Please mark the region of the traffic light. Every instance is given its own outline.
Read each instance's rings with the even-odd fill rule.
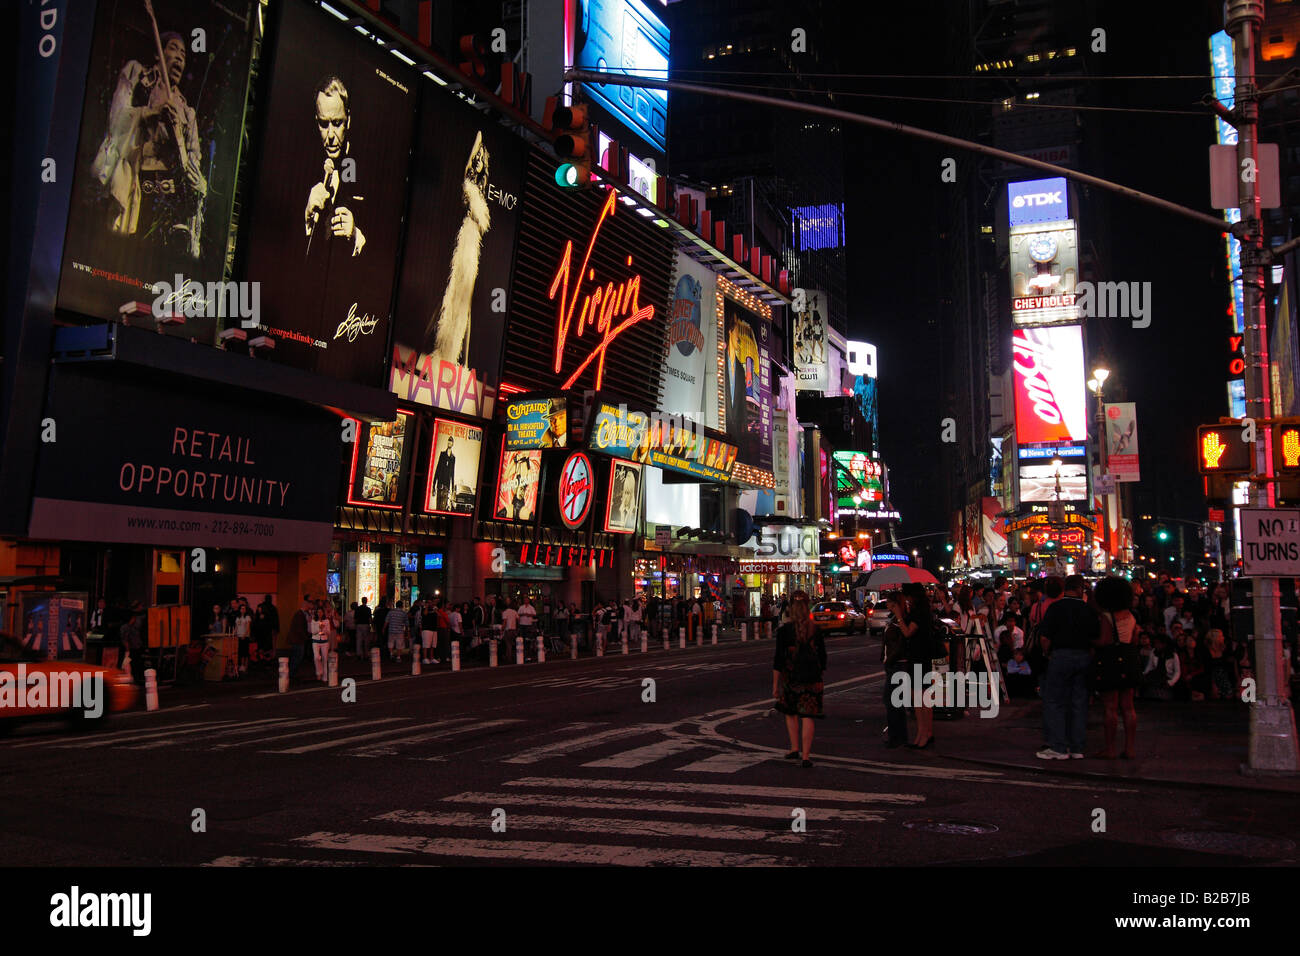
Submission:
[[[1255,445],[1242,440],[1242,427],[1235,425],[1198,426],[1198,469],[1201,475],[1248,474],[1253,470],[1252,452]]]
[[[592,160],[596,148],[594,131],[589,123],[586,104],[576,104],[571,106],[556,106],[551,113],[551,129],[560,133],[554,141],[555,152],[562,161],[555,171],[555,181],[561,188],[574,189],[586,187],[591,181]]]
[[[950,553],[954,552],[954,547],[953,543],[949,542],[945,545],[946,551]]]
[[[1166,526],[1162,524],[1156,524],[1152,529],[1156,540],[1163,543],[1170,541],[1170,534]]]

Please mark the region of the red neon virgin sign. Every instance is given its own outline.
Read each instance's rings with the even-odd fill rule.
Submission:
[[[595,283],[596,275],[589,265],[601,228],[607,217],[613,216],[617,207],[617,195],[612,189],[589,238],[581,266],[573,277],[571,266],[574,244],[568,240],[548,292],[548,299],[558,298],[553,371],[560,374],[565,346],[580,298],[582,303],[574,334],[580,338],[588,326],[594,326],[599,341],[561,388],[570,389],[593,361],[597,362],[595,390],[602,388],[606,351],[617,337],[633,325],[653,319],[656,310],[653,305],[640,306],[639,297],[642,275],[637,273],[620,283],[608,282],[603,287]],[[590,291],[581,295],[584,275],[595,285]],[[632,266],[632,255],[625,261]]]

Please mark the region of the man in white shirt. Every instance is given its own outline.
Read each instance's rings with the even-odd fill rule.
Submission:
[[[525,643],[525,660],[531,660],[536,652],[535,644],[537,612],[526,596],[518,609],[519,627]]]
[[[503,631],[502,637],[507,647],[507,652],[514,647],[516,637],[518,632],[520,616],[512,603],[508,603],[501,613],[502,617]]]

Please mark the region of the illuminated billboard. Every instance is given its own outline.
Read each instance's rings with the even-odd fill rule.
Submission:
[[[579,70],[616,73],[659,80],[668,79],[670,30],[643,0],[583,0],[575,4],[577,16],[573,29],[574,66]],[[666,91],[584,82],[586,93],[601,109],[660,151],[666,151],[668,95]]]
[[[407,177],[415,113],[415,75],[384,49],[305,0],[282,3],[267,96],[257,109],[264,122],[250,201],[246,203],[248,280],[260,283],[262,320],[257,332],[275,339],[272,361],[371,386],[381,386],[384,376],[395,272],[407,199]]]
[[[1048,502],[1058,500],[1058,473],[1059,477],[1059,501],[1087,501],[1087,484],[1086,465],[1082,463],[1063,463],[1059,466],[1050,464],[1021,465],[1019,471],[1019,502]]]
[[[740,460],[763,470],[771,467],[772,397],[770,375],[771,310],[719,276],[718,297],[724,317],[724,341],[720,343],[725,371],[725,420],[728,437],[740,450]]]
[[[496,500],[493,515],[496,520],[530,521],[535,517],[542,455],[541,451],[515,451],[509,450],[507,441],[503,441]]]
[[[431,447],[424,507],[426,512],[456,515],[469,515],[473,513],[477,495],[480,455],[484,432],[481,427],[435,418],[433,439]]]
[[[146,2],[106,3],[77,10],[77,31],[86,30],[85,14],[95,12],[76,166],[71,172],[71,202],[58,295],[58,308],[96,319],[118,320],[123,302],[140,301],[160,312],[187,312],[186,320],[161,328],[165,333],[214,345],[218,310],[237,321],[260,306],[249,294],[236,304],[220,293],[210,302],[206,284],[222,282],[247,89],[255,4],[246,0],[166,0],[153,9]],[[61,18],[54,5],[39,4],[47,31]],[[205,36],[206,50],[192,50],[191,35]],[[51,55],[42,44],[40,56]]]
[[[678,253],[676,286],[670,303],[669,339],[661,407],[666,413],[685,416],[713,428],[718,427],[716,342],[717,338],[716,277],[712,270],[682,253]]]
[[[402,483],[406,441],[414,415],[400,411],[395,421],[366,423],[359,425],[357,439],[354,443],[348,504],[400,509],[403,502]]]
[[[817,290],[804,290],[804,309],[793,314],[793,341],[795,370],[798,389],[826,393],[830,385],[829,368],[829,304],[825,293]]]
[[[1076,293],[1079,271],[1077,230],[1073,221],[1066,220],[1047,224],[1012,226],[1009,239],[1009,263],[1011,283],[1013,324],[1030,325],[1076,320],[1079,316]]]
[[[590,431],[589,448],[614,456],[693,476],[703,481],[726,482],[735,466],[738,452],[736,446],[708,435],[700,425],[679,417],[663,417],[602,403],[594,415]]]
[[[1057,222],[1069,218],[1067,182],[1062,176],[1052,178],[1008,183],[1008,203],[1009,225],[1013,227],[1030,224]]]
[[[867,453],[854,451],[834,451],[833,456],[836,467],[836,482],[837,506],[841,509],[879,510],[883,505],[885,496],[884,487],[884,468],[882,463]],[[861,499],[860,504],[853,500],[855,496]]]
[[[506,409],[506,447],[511,450],[554,448],[563,448],[567,446],[567,403],[565,397],[553,398],[529,398],[510,402]]]
[[[844,245],[845,235],[844,210],[843,204],[823,204],[791,208],[792,230],[795,240],[795,246],[798,251],[808,251],[840,247]]]
[[[501,348],[507,315],[517,233],[522,217],[526,149],[521,139],[446,90],[427,82],[424,86],[413,170],[408,228],[394,319],[390,390],[405,400],[473,417],[492,417],[492,397],[500,380]]]
[[[1085,442],[1087,437],[1084,360],[1081,326],[1017,328],[1012,337],[1016,432],[1016,441],[1019,446],[1041,443]]]

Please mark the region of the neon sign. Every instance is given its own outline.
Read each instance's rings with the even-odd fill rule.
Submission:
[[[593,361],[598,361],[594,389],[601,390],[606,352],[615,339],[631,326],[654,319],[655,309],[653,305],[640,306],[639,297],[642,275],[635,272],[631,277],[616,285],[612,280],[603,287],[597,284],[591,291],[582,296],[582,306],[574,334],[581,338],[587,326],[594,326],[596,334],[603,337],[560,388],[569,390]],[[573,321],[585,274],[592,283],[596,278],[595,269],[589,269],[590,260],[602,226],[607,217],[614,215],[617,208],[617,193],[611,190],[589,239],[581,266],[570,284],[572,271],[573,240],[567,241],[559,264],[553,276],[547,297],[554,300],[559,292],[557,313],[553,371],[557,374],[561,371],[564,349]],[[634,257],[627,255],[626,263],[630,268]],[[622,320],[615,325],[615,318],[621,316]]]
[[[568,528],[575,528],[582,524],[589,512],[593,496],[593,472],[590,460],[581,452],[570,455],[562,468],[559,485],[559,498],[561,517]]]

